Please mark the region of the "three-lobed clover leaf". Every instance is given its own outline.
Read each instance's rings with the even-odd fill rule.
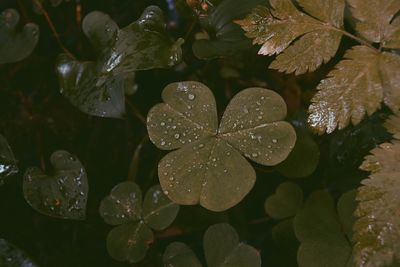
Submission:
[[[386,128],[394,135],[394,140],[390,143],[384,143],[371,151],[371,155],[367,156],[360,167],[363,170],[371,172],[368,178],[361,182],[362,186],[358,189],[357,198],[359,202],[355,214],[357,219],[353,227],[354,231],[354,256],[355,262],[358,266],[379,267],[396,265],[400,263],[400,225],[399,212],[400,198],[399,194],[400,182],[400,131],[399,126],[400,116],[397,114],[389,119],[385,124]]]
[[[0,266],[5,267],[37,267],[38,265],[23,251],[17,247],[6,240],[1,238],[0,239]]]
[[[224,0],[206,16],[200,16],[199,18],[201,26],[209,33],[209,39],[202,39],[194,41],[192,48],[195,56],[201,59],[209,59],[236,55],[238,52],[250,48],[251,44],[248,39],[244,36],[243,31],[240,27],[233,22],[233,20],[242,17],[252,10],[256,6],[265,2],[264,0],[248,0],[244,1],[230,0]]]
[[[82,164],[77,158],[66,151],[56,151],[51,156],[50,161],[54,169],[54,174],[49,176],[45,174],[37,167],[30,168],[25,172],[23,182],[23,190],[25,199],[36,211],[49,216],[66,219],[83,220],[86,216],[86,207],[88,191],[88,184],[86,172]]]
[[[5,137],[0,134],[0,185],[2,185],[7,177],[14,174],[18,172],[18,169],[17,162],[13,153]]]
[[[22,31],[18,31],[17,28],[20,17],[19,13],[14,9],[5,9],[0,15],[0,64],[9,63],[20,61],[29,56],[32,52],[36,46],[39,39],[39,28],[36,24],[30,23],[24,25]]]
[[[210,267],[261,267],[261,258],[259,252],[251,246],[239,242],[239,238],[234,228],[228,224],[216,224],[208,228],[204,235],[203,244],[207,266]],[[163,256],[163,261],[165,266],[181,267],[185,267],[189,266],[194,267],[202,267],[201,263],[191,249],[183,243],[175,242],[168,246]]]
[[[329,193],[325,191],[321,191],[313,192],[306,201],[303,208],[297,214],[294,220],[294,226],[296,237],[301,243],[297,255],[297,259],[299,267],[319,267],[323,266],[330,267],[349,267],[353,266],[352,251],[351,243],[349,241],[352,237],[352,227],[354,220],[353,214],[356,207],[355,197],[357,191],[353,190],[342,195],[338,202],[336,211],[333,199]]]
[[[276,190],[276,193],[268,197],[265,202],[264,206],[266,213],[270,216],[275,219],[283,219],[295,216],[298,210],[302,207],[303,203],[303,192],[301,188],[296,184],[289,182],[281,183]]]
[[[142,194],[140,189],[134,182],[124,182],[115,186],[112,190],[109,196],[102,201],[100,207],[100,213],[106,223],[117,226],[110,231],[107,237],[107,249],[110,255],[115,259],[120,261],[137,262],[144,258],[149,246],[153,241],[153,233],[151,229],[158,230],[162,230],[168,227],[175,219],[179,210],[179,205],[172,203],[164,194],[159,185],[151,187],[147,192],[142,203]]]
[[[56,67],[59,80],[61,93],[69,99],[71,103],[82,111],[93,116],[116,118],[122,117],[125,112],[125,98],[124,93],[134,86],[135,71],[156,68],[171,67],[180,61],[182,56],[181,46],[184,40],[178,39],[175,43],[170,39],[167,33],[162,11],[157,6],[151,6],[146,9],[138,20],[119,30],[118,25],[107,15],[98,11],[91,12],[83,19],[82,28],[84,33],[90,41],[98,55],[97,62],[83,62],[75,60],[64,54],[59,56]]]
[[[147,118],[147,127],[151,141],[159,148],[165,150],[179,149],[168,154],[159,162],[158,171],[161,186],[170,199],[176,203],[186,205],[194,205],[198,203],[202,206],[213,211],[222,211],[230,208],[242,200],[252,188],[256,177],[254,169],[242,155],[262,165],[272,166],[284,161],[292,149],[296,140],[296,135],[292,126],[283,120],[286,115],[286,105],[282,98],[276,93],[270,90],[261,88],[249,88],[237,94],[227,106],[218,129],[218,123],[216,105],[212,92],[204,84],[189,81],[169,84],[164,90],[162,96],[165,103],[154,106],[150,111]]]
[[[253,43],[262,45],[259,54],[266,55],[270,55],[279,54],[271,64],[270,68],[289,73],[294,72],[296,75],[315,70],[323,63],[328,62],[337,52],[342,36],[341,29],[343,26],[344,6],[345,8],[344,0],[297,0],[297,2],[307,14],[298,9],[291,0],[270,0],[271,10],[264,6],[259,6],[249,15],[244,19],[236,22],[246,31],[246,36],[253,39]]]

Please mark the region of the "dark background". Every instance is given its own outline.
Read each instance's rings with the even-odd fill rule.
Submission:
[[[197,255],[202,256],[202,236],[208,226],[218,222],[228,222],[234,226],[243,240],[260,250],[264,266],[284,267],[296,265],[295,252],[282,249],[272,241],[271,229],[277,222],[267,217],[263,207],[266,196],[272,194],[280,183],[289,179],[279,175],[274,169],[253,164],[257,171],[257,183],[247,197],[237,206],[225,212],[213,213],[197,206],[182,207],[176,221],[165,231],[156,233],[156,239],[143,262],[131,265],[115,261],[108,256],[105,245],[106,235],[112,227],[105,224],[97,212],[100,202],[116,184],[127,179],[133,154],[137,146],[146,135],[146,127],[135,114],[133,107],[144,117],[152,106],[161,101],[160,94],[165,85],[173,81],[192,80],[201,81],[211,88],[216,96],[219,112],[223,111],[230,98],[239,91],[250,86],[263,86],[279,92],[288,104],[289,115],[304,112],[317,84],[342,57],[345,49],[355,44],[344,38],[337,56],[314,73],[298,76],[280,74],[266,68],[272,59],[256,55],[257,47],[231,58],[202,61],[195,58],[191,50],[194,34],[201,30],[193,14],[183,0],[176,1],[177,10],[168,10],[166,1],[126,0],[84,0],[80,3],[82,19],[89,11],[98,10],[107,13],[122,27],[136,20],[147,6],[154,4],[162,8],[170,25],[170,34],[175,37],[187,37],[183,46],[184,62],[172,69],[143,71],[137,73],[136,81],[138,89],[134,95],[128,97],[127,114],[125,119],[106,119],[87,116],[71,105],[59,92],[54,66],[57,55],[62,52],[43,16],[34,12],[30,0],[0,0],[0,12],[6,8],[15,8],[20,12],[22,23],[33,22],[40,26],[40,40],[32,55],[23,61],[11,64],[0,65],[0,133],[7,138],[18,160],[20,173],[9,178],[6,184],[0,187],[0,236],[24,250],[42,267],[98,266],[162,266],[160,259],[166,246],[173,241],[184,241],[194,249]],[[51,174],[51,168],[48,159],[52,152],[59,149],[66,150],[78,156],[87,170],[89,182],[89,195],[86,221],[71,221],[51,218],[37,213],[25,202],[22,191],[22,175],[27,167],[40,166]],[[327,136],[315,137],[321,151],[320,163],[315,173],[309,177],[295,180],[308,193],[316,189],[328,189],[335,197],[357,186],[365,174],[357,170],[364,156],[377,144],[390,138],[380,124],[389,112],[382,110],[355,127],[351,127]],[[60,36],[62,42],[79,60],[94,60],[94,54],[77,21],[77,3],[73,0],[54,7],[45,1],[44,5]],[[144,192],[152,185],[158,182],[156,167],[163,154],[149,142],[145,142],[140,154],[138,174],[134,177]],[[239,77],[229,78],[220,72],[234,69]],[[300,119],[304,124],[304,115]]]

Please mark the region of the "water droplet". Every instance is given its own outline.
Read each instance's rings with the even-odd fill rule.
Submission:
[[[165,195],[168,195],[169,193],[166,189],[164,192]]]
[[[277,143],[277,139],[272,139],[273,144],[274,143]]]
[[[252,153],[252,157],[254,158],[258,156],[258,154],[256,153]]]
[[[180,136],[177,132],[174,136],[175,139],[179,139]]]
[[[169,179],[170,181],[174,181],[174,177],[170,177]]]
[[[188,99],[190,100],[194,100],[195,99],[195,95],[193,94],[188,94]]]
[[[163,141],[161,142],[161,146],[163,146],[167,143],[164,141]]]
[[[165,122],[161,122],[160,124],[161,126],[165,126]]]

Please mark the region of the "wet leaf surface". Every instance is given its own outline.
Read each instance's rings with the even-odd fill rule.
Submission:
[[[36,211],[49,216],[67,219],[81,220],[86,218],[86,205],[88,193],[88,184],[86,172],[80,161],[76,157],[65,151],[56,151],[51,156],[50,161],[54,169],[54,174],[49,176],[43,173],[39,168],[35,167],[29,169],[24,173],[23,188],[24,196],[26,200]]]
[[[217,117],[214,97],[209,89],[204,85],[193,82],[181,82],[168,85],[163,92],[164,104],[158,104],[150,110],[147,119],[147,127],[151,141],[158,147],[164,149],[171,149],[182,148],[167,155],[159,162],[158,172],[161,186],[170,199],[176,203],[186,205],[193,205],[198,203],[209,210],[218,211],[226,210],[240,202],[253,187],[255,180],[255,174],[254,170],[241,154],[260,164],[269,165],[274,165],[284,160],[293,148],[296,138],[295,131],[289,123],[282,121],[286,114],[286,105],[282,98],[275,92],[260,88],[249,88],[239,93],[232,99],[223,116],[220,127],[217,132]]]
[[[277,189],[275,194],[272,195],[267,198],[264,205],[266,213],[270,216],[275,219],[283,219],[289,217],[295,216],[298,210],[302,207],[303,203],[303,192],[301,188],[297,185],[290,182],[286,182],[279,185]]]
[[[0,239],[0,266],[5,267],[37,267],[36,263],[31,259],[29,257],[27,254],[15,246],[4,239]]]
[[[13,153],[5,137],[0,134],[0,186],[4,183],[6,178],[17,173],[18,173],[18,169],[17,162]]]
[[[178,242],[174,242],[174,243],[169,244],[165,252],[164,251],[163,259],[164,265],[170,267],[188,267],[186,266],[195,267],[202,267],[202,265],[194,253],[186,244]]]
[[[60,92],[69,99],[71,103],[82,111],[90,115],[102,117],[121,118],[125,112],[125,100],[124,93],[134,86],[133,81],[135,76],[134,71],[170,67],[181,61],[181,52],[182,38],[175,42],[170,39],[167,33],[162,11],[157,6],[148,6],[138,20],[123,28],[119,29],[116,23],[107,15],[98,11],[91,12],[84,19],[82,25],[83,31],[97,52],[98,57],[96,62],[83,62],[72,59],[65,55],[60,55],[57,62],[56,67],[60,85]]]
[[[28,23],[20,30],[18,28],[20,17],[19,13],[14,9],[5,9],[0,15],[0,64],[9,63],[20,61],[24,59],[30,55],[36,46],[39,39],[39,28],[36,24]]]

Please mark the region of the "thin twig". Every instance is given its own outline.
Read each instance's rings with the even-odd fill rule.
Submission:
[[[127,180],[130,181],[135,181],[138,171],[140,159],[140,154],[142,149],[144,145],[149,139],[148,135],[146,134],[142,139],[138,145],[135,150],[129,167],[128,178]]]
[[[35,4],[36,4],[40,11],[43,15],[45,17],[46,21],[50,28],[58,44],[62,50],[72,58],[75,59],[75,58],[71,52],[63,45],[59,37],[59,35],[49,15],[39,0],[33,0]]]
[[[376,51],[377,52],[379,52],[379,49],[376,48],[370,43],[365,40],[358,37],[344,30],[333,26],[329,26],[328,28],[335,31],[339,32],[348,37],[358,42],[363,45],[368,47]]]

